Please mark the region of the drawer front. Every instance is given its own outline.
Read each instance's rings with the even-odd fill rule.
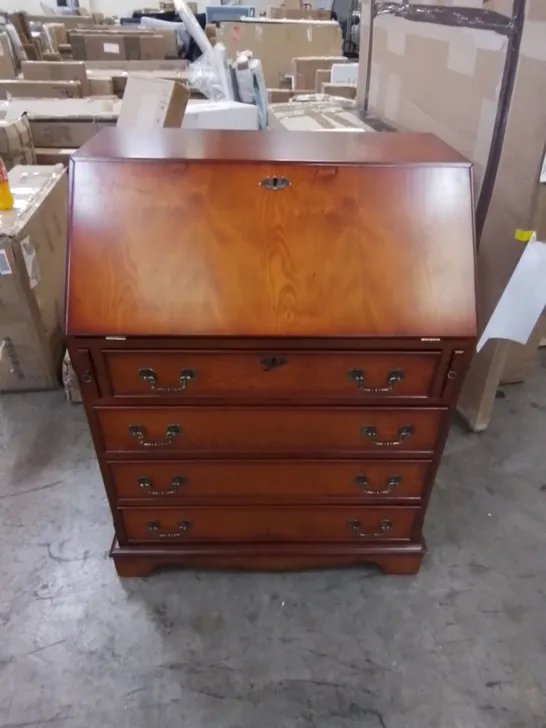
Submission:
[[[429,397],[435,373],[440,362],[440,352],[412,352],[306,353],[289,351],[217,352],[130,350],[108,350],[104,352],[112,396],[135,396],[248,399],[253,397],[262,399],[303,398],[325,398],[355,401],[372,398]]]
[[[257,542],[278,541],[347,541],[408,540],[418,509],[397,507],[368,508],[356,507],[338,507],[326,509],[312,508],[297,508],[189,507],[165,509],[155,508],[121,509],[128,542],[154,541],[167,544],[188,541],[253,541]]]
[[[360,460],[356,461],[255,461],[232,462],[168,461],[112,462],[108,464],[117,498],[121,500],[144,499],[166,502],[178,499],[235,499],[239,498],[275,501],[281,499],[353,499],[358,502],[374,499],[420,498],[429,462],[395,460],[389,461]]]
[[[212,407],[98,407],[96,411],[106,452],[232,454],[307,453],[325,457],[329,454],[416,452],[433,453],[444,410],[419,408],[336,408]]]

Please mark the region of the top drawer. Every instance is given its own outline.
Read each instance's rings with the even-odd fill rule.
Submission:
[[[250,399],[254,398],[278,400],[299,398],[316,400],[325,399],[356,401],[374,398],[425,398],[430,396],[441,357],[440,351],[414,352],[383,351],[345,352],[243,351],[232,352],[220,351],[134,350],[103,350],[112,397],[126,396],[200,399]]]

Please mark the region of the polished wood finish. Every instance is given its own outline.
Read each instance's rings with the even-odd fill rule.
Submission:
[[[419,509],[407,507],[348,507],[312,508],[305,506],[254,508],[250,507],[224,506],[220,508],[212,506],[203,507],[187,506],[183,507],[123,509],[122,516],[129,542],[155,541],[173,543],[203,541],[265,542],[274,541],[288,542],[311,541],[321,542],[334,541],[370,541],[410,540],[412,524]]]
[[[316,138],[307,132],[287,132],[271,131],[265,135],[259,132],[243,131],[211,131],[160,129],[148,129],[144,136],[141,130],[115,127],[103,130],[72,155],[75,161],[119,160],[125,162],[129,160],[173,162],[177,160],[207,162],[234,162],[239,166],[250,163],[265,162],[281,162],[296,165],[306,164],[365,165],[459,166],[470,168],[469,161],[435,135],[410,133],[402,134],[381,133],[369,134],[344,134],[323,136],[318,144]]]
[[[283,501],[299,502],[348,500],[357,504],[384,500],[388,501],[405,499],[420,500],[430,462],[410,460],[384,461],[368,459],[352,460],[241,460],[206,461],[200,460],[169,460],[160,462],[147,460],[108,462],[108,468],[117,501],[121,504],[129,502],[142,504],[143,499],[152,504],[170,504],[174,502],[232,502],[240,500],[276,503]]]
[[[317,401],[321,399],[345,399],[351,404],[373,398],[390,399],[404,397],[424,398],[430,395],[435,373],[441,361],[441,352],[365,352],[346,353],[316,352],[309,353],[286,351],[282,347],[267,351],[235,352],[212,351],[208,352],[192,351],[109,350],[104,352],[112,396],[161,396],[207,399],[211,398],[273,400],[291,399],[295,396],[308,397]]]
[[[468,165],[452,150],[428,135],[368,134],[321,135],[321,145],[313,135],[158,131],[145,136],[127,129],[100,133],[74,157],[71,168],[71,216],[67,278],[66,315],[67,342],[79,381],[117,533],[111,553],[120,576],[147,575],[158,567],[289,569],[372,563],[387,573],[415,574],[426,550],[420,532],[454,405],[473,350],[476,330],[471,174]],[[289,180],[281,189],[269,189],[261,180],[275,177]]]
[[[149,576],[160,567],[181,566],[210,569],[292,570],[361,565],[365,563],[376,566],[386,574],[399,575],[409,575],[417,573],[426,550],[424,543],[387,542],[377,543],[364,541],[352,545],[331,543],[326,550],[317,548],[317,544],[304,542],[285,544],[232,544],[225,542],[217,545],[201,544],[181,544],[165,547],[161,544],[133,544],[121,547],[115,540],[110,553],[114,560],[119,577],[136,577]]]
[[[96,407],[102,442],[107,453],[128,452],[140,454],[149,452],[174,454],[179,453],[234,455],[251,454],[297,453],[318,456],[369,453],[376,455],[395,452],[433,454],[444,410],[440,409],[335,408],[267,407],[184,407],[172,406],[168,407]],[[143,438],[131,434],[131,427],[140,427]],[[374,427],[376,438],[364,432],[365,427]],[[405,437],[400,432],[408,426],[413,431]],[[169,438],[168,430],[174,426],[178,432]]]
[[[76,335],[254,336],[447,337],[475,336],[474,253],[472,243],[473,219],[469,168],[455,164],[395,166],[391,163],[352,165],[291,165],[289,170],[271,162],[223,167],[214,161],[92,161],[76,158],[71,167],[71,183],[78,193],[73,197],[68,286],[67,332]],[[274,192],[259,185],[267,176],[288,174],[291,186]]]

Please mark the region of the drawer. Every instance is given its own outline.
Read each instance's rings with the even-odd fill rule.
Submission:
[[[128,542],[150,541],[166,543],[176,543],[182,541],[251,541],[255,542],[274,541],[345,541],[408,540],[418,509],[409,507],[348,507],[322,508],[296,507],[257,508],[232,506],[228,507],[145,508],[121,509],[121,513]]]
[[[438,408],[353,408],[297,407],[293,408],[271,407],[99,407],[95,408],[106,452],[231,454],[306,453],[326,457],[328,453],[334,454],[412,452],[432,453],[437,439],[439,427],[445,410]]]
[[[116,495],[119,500],[140,499],[151,499],[161,502],[178,499],[237,499],[269,501],[304,499],[350,499],[361,501],[375,499],[420,498],[430,462],[396,460],[318,461],[170,461],[156,462],[147,460],[136,462],[112,462],[108,464]]]
[[[122,350],[105,350],[104,354],[112,396],[134,396],[243,399],[258,398],[281,399],[285,398],[332,399],[355,401],[373,398],[424,397],[430,396],[433,381],[441,359],[441,351],[407,352],[387,351],[348,353],[338,352],[250,351],[246,352]]]

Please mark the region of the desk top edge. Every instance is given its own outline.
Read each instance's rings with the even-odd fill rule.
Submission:
[[[226,131],[163,129],[138,130],[112,127],[102,130],[72,156],[72,163],[83,161],[153,161],[157,162],[172,161],[262,163],[275,162],[303,164],[412,165],[471,166],[471,162],[431,133],[372,132],[346,132],[342,133],[277,131]]]

